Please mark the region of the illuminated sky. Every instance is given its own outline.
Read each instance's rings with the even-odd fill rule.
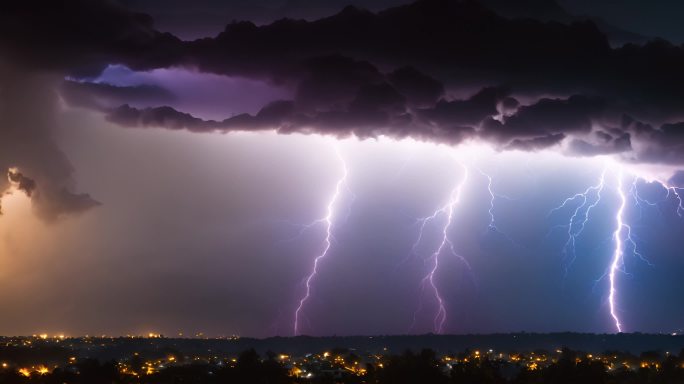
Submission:
[[[72,335],[145,333],[267,336],[301,334],[326,335],[535,331],[617,332],[621,331],[674,332],[684,327],[683,283],[684,209],[679,193],[684,193],[683,47],[664,16],[662,28],[633,20],[631,12],[651,9],[635,2],[624,10],[581,3],[521,0],[518,12],[498,1],[423,0],[416,3],[377,0],[366,5],[371,11],[343,7],[345,2],[199,2],[195,9],[176,1],[165,7],[154,1],[83,1],[63,5],[38,1],[3,5],[0,17],[0,145],[2,212],[0,219],[0,335],[65,332]],[[558,22],[521,21],[520,14]],[[285,16],[309,20],[271,22]]]

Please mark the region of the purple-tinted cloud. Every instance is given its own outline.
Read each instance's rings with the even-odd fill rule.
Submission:
[[[486,140],[498,148],[534,150],[569,141],[570,153],[586,156],[635,150],[633,161],[684,163],[681,106],[684,102],[684,49],[661,40],[612,49],[603,31],[590,21],[554,23],[500,16],[493,5],[476,1],[423,0],[377,12],[348,7],[337,14],[313,21],[283,19],[261,27],[246,21],[229,23],[218,36],[187,42],[156,30],[150,16],[130,11],[116,2],[78,0],[64,4],[32,0],[4,3],[0,9],[0,49],[7,64],[2,85],[27,95],[15,74],[28,81],[39,81],[39,74],[92,80],[111,64],[119,64],[163,81],[108,85],[68,82],[62,85],[62,96],[75,105],[104,110],[110,120],[128,126],[155,126],[196,131],[274,129],[282,133],[297,132],[366,137],[384,135],[452,143],[470,139]],[[18,165],[22,173],[35,180],[42,199],[64,200],[64,210],[93,204],[74,204],[62,191],[72,190],[71,168],[50,137],[49,117],[54,100],[45,100],[49,113],[33,113],[43,118],[30,139],[14,126],[30,125],[29,110],[36,111],[37,105],[28,97],[14,99],[17,112],[12,121],[3,121],[2,168]],[[226,82],[225,90],[202,85],[204,80]],[[42,99],[58,86],[53,82],[44,82]],[[637,123],[620,124],[617,117],[630,114]],[[193,80],[182,80],[178,74],[204,73]],[[610,135],[594,134],[595,142],[583,139],[595,129]],[[166,88],[176,98],[164,102]],[[242,78],[267,86],[244,85]],[[532,100],[521,107],[516,100]],[[618,133],[604,128],[619,126]],[[18,154],[15,148],[29,148]]]

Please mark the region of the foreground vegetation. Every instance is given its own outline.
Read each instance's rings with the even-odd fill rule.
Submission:
[[[634,356],[611,352],[594,356],[565,349],[554,355],[538,352],[533,359],[520,359],[517,354],[499,355],[467,351],[456,356],[438,356],[431,350],[426,349],[418,353],[408,351],[400,355],[376,356],[368,363],[352,353],[340,351],[331,359],[329,353],[309,356],[303,360],[307,363],[293,363],[288,356],[269,353],[263,358],[253,350],[247,350],[234,359],[211,361],[164,361],[165,365],[154,366],[137,355],[121,361],[100,361],[93,359],[73,359],[69,364],[51,369],[44,367],[30,369],[13,367],[4,363],[0,375],[0,383],[15,384],[51,384],[66,383],[100,384],[127,383],[156,384],[188,383],[313,384],[342,383],[346,384],[367,383],[384,384],[423,383],[427,384],[474,383],[518,384],[575,383],[591,384],[684,383],[684,351],[678,355],[660,355],[654,352]]]

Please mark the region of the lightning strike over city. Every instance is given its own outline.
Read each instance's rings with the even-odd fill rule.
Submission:
[[[631,275],[625,268],[624,254],[628,251],[642,263],[651,268],[656,267],[639,249],[639,245],[634,233],[633,226],[627,222],[628,196],[633,197],[634,205],[641,211],[639,221],[643,220],[643,212],[644,206],[659,209],[659,201],[652,201],[641,196],[638,183],[649,180],[632,174],[633,180],[627,190],[623,180],[625,176],[624,167],[614,164],[604,166],[597,184],[588,187],[582,192],[565,199],[562,204],[552,209],[549,216],[574,204],[574,208],[570,208],[570,216],[568,224],[556,227],[567,228],[568,234],[567,239],[563,246],[562,253],[567,256],[569,252],[574,262],[576,258],[576,248],[578,244],[579,237],[585,229],[590,218],[590,212],[599,205],[607,183],[607,171],[616,181],[614,189],[618,199],[618,206],[614,215],[615,228],[611,235],[611,240],[614,245],[609,266],[606,272],[597,282],[608,276],[608,303],[610,315],[614,322],[616,332],[623,332],[624,325],[620,318],[620,310],[618,304],[618,272],[627,276]],[[669,198],[673,188],[659,180],[650,181],[666,191],[665,199]],[[674,213],[679,217],[679,202]]]
[[[628,228],[624,222],[624,214],[627,202],[625,194],[623,190],[623,174],[621,170],[617,176],[617,193],[619,197],[619,207],[616,214],[616,226],[613,235],[613,239],[615,243],[615,249],[613,253],[609,270],[609,282],[610,286],[608,299],[610,308],[610,314],[615,323],[615,327],[618,332],[622,332],[623,327],[619,317],[616,301],[617,290],[616,285],[617,278],[616,274],[624,265],[623,252],[624,254],[623,235],[623,231]]]
[[[294,336],[300,335],[300,322],[304,316],[304,308],[312,293],[312,285],[319,269],[319,264],[328,254],[333,244],[334,240],[333,232],[334,226],[334,221],[336,213],[336,206],[343,191],[343,187],[347,180],[348,173],[347,164],[337,148],[336,153],[342,168],[342,173],[335,186],[334,192],[327,205],[325,217],[316,221],[324,223],[325,229],[325,237],[323,241],[323,250],[314,258],[310,274],[306,277],[304,282],[305,290],[303,296],[299,299],[297,307],[294,314]]]
[[[684,383],[684,55],[683,2],[634,0],[223,0],[5,0],[0,7],[0,331],[0,383],[37,384],[221,382],[378,384],[666,383]]]
[[[436,279],[436,275],[439,271],[440,263],[440,259],[445,252],[458,259],[468,268],[470,267],[466,259],[456,252],[453,242],[450,239],[450,231],[452,228],[453,218],[456,208],[461,204],[462,192],[468,180],[469,175],[469,171],[466,166],[459,164],[463,170],[463,174],[460,180],[451,192],[447,203],[435,211],[429,216],[419,219],[420,229],[418,238],[412,248],[412,252],[416,254],[416,250],[423,238],[424,232],[427,224],[439,219],[443,220],[441,228],[441,235],[439,242],[434,250],[424,262],[431,264],[428,272],[421,281],[421,293],[424,292],[428,285],[436,305],[436,312],[433,322],[433,329],[435,333],[439,334],[443,333],[447,317],[446,303],[440,292],[439,285]],[[416,315],[414,312],[414,322],[411,327],[415,327]],[[422,300],[417,311],[421,310],[423,306]]]
[[[606,169],[605,167],[596,185],[588,186],[584,191],[567,198],[558,206],[554,208],[549,212],[548,216],[552,215],[556,212],[570,208],[570,215],[567,224],[562,225],[552,228],[567,228],[567,239],[563,246],[562,250],[564,267],[567,274],[567,269],[571,267],[576,258],[576,245],[578,238],[583,232],[590,217],[591,212],[600,202],[605,183]]]
[[[493,179],[491,175],[485,172],[479,168],[476,169],[482,176],[486,178],[487,182],[487,191],[490,197],[488,212],[489,220],[487,228],[488,230],[500,235],[504,237],[508,241],[512,244],[516,244],[514,240],[509,236],[498,228],[496,224],[496,218],[494,213],[495,207],[495,203],[497,199],[504,199],[509,201],[513,201],[514,199],[504,195],[495,192],[493,185]]]
[[[677,203],[676,212],[680,218],[684,217],[684,203],[679,192],[680,188],[672,186],[671,187],[667,187],[668,193],[668,198],[670,193],[670,192],[674,195]]]

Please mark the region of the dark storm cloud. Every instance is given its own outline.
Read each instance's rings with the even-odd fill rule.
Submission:
[[[156,126],[202,132],[215,131],[274,129],[284,133],[297,132],[366,137],[386,135],[452,143],[472,138],[486,139],[502,149],[537,150],[569,141],[569,153],[585,156],[626,151],[639,142],[635,161],[684,163],[684,138],[682,125],[684,98],[684,48],[661,40],[613,49],[603,31],[590,21],[545,21],[497,15],[497,6],[473,0],[423,0],[377,12],[349,7],[332,16],[312,21],[283,19],[260,27],[249,21],[232,22],[216,37],[184,42],[170,34],[157,31],[150,16],[134,12],[111,0],[55,2],[35,0],[2,3],[0,7],[0,49],[8,64],[3,71],[3,101],[13,109],[3,117],[1,168],[16,166],[37,184],[34,201],[53,217],[71,211],[80,211],[97,204],[86,196],[74,194],[69,163],[52,141],[50,128],[58,77],[72,76],[83,79],[98,74],[106,64],[122,64],[136,70],[181,66],[215,74],[253,78],[273,82],[296,89],[294,99],[264,106],[258,114],[240,114],[221,121],[204,120],[169,107],[135,108],[135,100],[170,97],[161,89],[149,87],[121,88],[100,84],[65,82],[61,87],[62,96],[72,104],[106,111],[110,120],[125,126]],[[607,131],[623,113],[634,117],[634,122],[621,126],[622,132],[596,133],[593,141],[584,139],[593,130]],[[45,81],[25,88],[22,81]],[[11,100],[7,95],[15,91],[24,96]],[[42,118],[38,125],[31,121],[37,116]]]
[[[336,15],[313,21],[283,19],[261,27],[247,21],[230,23],[217,37],[182,43],[172,36],[154,31],[150,17],[130,12],[109,2],[75,2],[74,9],[60,10],[65,16],[57,22],[43,19],[43,11],[31,16],[48,25],[37,30],[20,31],[23,38],[15,45],[51,47],[44,55],[51,55],[57,46],[65,53],[78,53],[64,56],[79,63],[95,61],[124,63],[134,68],[151,68],[175,65],[192,65],[203,71],[227,75],[255,77],[294,84],[297,90],[295,101],[298,111],[332,114],[324,120],[342,124],[341,113],[347,112],[350,127],[358,122],[359,113],[351,112],[350,104],[363,88],[386,82],[392,85],[411,107],[423,106],[422,117],[439,126],[467,126],[474,128],[497,112],[486,95],[473,96],[473,100],[442,99],[444,86],[434,78],[440,78],[450,87],[462,80],[508,84],[512,93],[548,92],[572,94],[579,89],[611,99],[617,95],[625,95],[613,105],[636,105],[637,112],[653,103],[675,105],[675,99],[682,99],[681,92],[676,92],[682,79],[680,68],[684,61],[682,50],[665,42],[611,49],[604,35],[590,22],[562,23],[503,17],[494,13],[501,6],[473,1],[424,0],[375,13],[349,6]],[[576,117],[564,116],[561,126],[543,130],[538,136],[578,129],[587,125],[587,113],[579,105]],[[524,109],[504,125],[513,140],[518,126],[529,130],[528,111]],[[37,45],[38,38],[60,21],[71,26],[58,28],[61,32]],[[372,124],[396,121],[385,113],[371,114],[364,111]],[[83,38],[83,33],[98,23],[93,37]],[[71,13],[77,9],[88,18],[75,18]],[[29,17],[20,10],[14,12],[16,18]],[[537,109],[555,107],[551,101]],[[542,124],[546,124],[550,118],[540,117]],[[385,75],[377,68],[390,68]],[[559,106],[560,113],[566,113],[565,107]]]
[[[375,13],[349,6],[336,15],[313,21],[283,19],[261,27],[247,21],[230,23],[218,36],[175,45],[168,56],[177,64],[195,67],[201,71],[227,75],[252,77],[290,85],[296,89],[291,114],[270,120],[282,132],[302,131],[366,137],[387,134],[399,137],[411,136],[427,140],[454,142],[476,136],[492,141],[500,148],[539,148],[569,140],[572,153],[586,155],[622,152],[631,148],[632,137],[623,132],[611,133],[616,139],[610,143],[588,141],[574,136],[587,135],[592,129],[617,124],[614,117],[627,113],[658,124],[680,117],[684,97],[680,91],[684,78],[679,68],[684,65],[683,49],[662,41],[656,41],[642,46],[628,45],[618,49],[611,48],[604,34],[592,22],[546,22],[496,15],[497,5],[472,1],[425,0]],[[221,122],[206,122],[166,110],[149,110],[145,114],[168,115],[164,118],[142,117],[142,126],[166,122],[176,129],[182,127],[197,131],[266,128],[257,116],[244,115]],[[480,85],[481,90],[463,98],[460,84],[468,84],[469,90]],[[370,100],[379,96],[380,89],[387,100]],[[518,99],[533,100],[520,106]],[[563,95],[558,98],[548,98],[548,94]],[[658,158],[650,157],[644,160],[658,162]],[[507,84],[495,88],[488,84]],[[157,65],[152,61],[142,67]],[[378,94],[370,98],[371,89]],[[635,139],[648,139],[643,134]]]
[[[31,197],[36,213],[45,220],[53,220],[64,214],[83,211],[99,204],[86,194],[78,194],[74,192],[75,183],[71,176],[73,172],[71,165],[54,141],[52,135],[52,129],[58,110],[58,100],[55,89],[60,80],[49,74],[28,73],[23,69],[16,69],[9,65],[0,65],[0,168],[8,172],[10,181]]]
[[[577,12],[571,13],[563,7],[557,2],[552,0],[517,0],[513,1],[505,0],[481,0],[485,5],[501,15],[510,18],[526,18],[545,21],[552,21],[564,23],[569,23],[587,20],[591,21],[608,37],[612,44],[620,46],[626,43],[641,43],[646,42],[648,38],[627,28],[622,28],[606,21],[605,19],[600,17],[590,16],[585,12]],[[613,13],[616,13],[616,5],[613,3]]]
[[[33,199],[33,203],[37,210],[38,216],[46,220],[50,221],[54,220],[65,214],[76,214],[84,212],[102,204],[95,200],[87,193],[75,193],[70,191],[67,187],[49,186],[50,187],[39,189]]]
[[[30,197],[35,189],[36,185],[35,181],[23,175],[21,172],[12,169],[8,171],[8,178],[11,183],[16,184],[18,190],[23,191],[26,195]]]
[[[411,105],[419,107],[426,107],[434,105],[444,94],[445,90],[443,84],[437,80],[423,73],[412,67],[403,67],[394,71],[388,75],[388,80],[397,90],[403,94]]]
[[[477,126],[485,119],[498,114],[497,107],[498,103],[508,96],[510,90],[503,88],[491,87],[487,87],[465,100],[457,100],[447,101],[443,99],[437,102],[435,106],[429,109],[422,109],[419,114],[422,118],[434,124],[441,126]]]
[[[162,29],[189,38],[215,36],[232,20],[251,20],[258,24],[265,24],[283,18],[315,20],[335,13],[348,4],[376,11],[411,2],[407,0],[235,0],[228,1],[214,0],[196,0],[190,3],[183,0],[120,0],[125,6],[153,15],[156,24]],[[626,0],[621,2],[580,0],[482,0],[482,3],[502,16],[509,18],[522,18],[569,23],[589,19],[616,44],[621,45],[628,42],[644,42],[648,36],[659,36],[680,42],[684,41],[684,34],[679,27],[679,16],[683,10],[681,4],[668,0],[647,1],[641,0]]]
[[[306,110],[331,110],[336,109],[350,102],[357,94],[362,86],[376,83],[382,81],[383,77],[375,66],[365,61],[358,61],[351,58],[338,55],[309,58],[303,65],[301,77],[297,85],[296,97],[297,105]]]
[[[124,62],[132,68],[151,68],[169,65],[176,60],[179,40],[170,34],[163,34],[153,29],[151,16],[128,11],[113,1],[101,0],[96,1],[76,0],[59,2],[39,0],[3,2],[0,6],[0,49],[8,56],[24,65],[28,69],[47,69],[82,75],[96,75],[110,62]]]
[[[221,121],[205,120],[195,117],[187,113],[180,112],[170,107],[162,107],[138,109],[126,104],[110,111],[106,116],[107,120],[123,126],[143,128],[152,127],[162,127],[174,130],[186,130],[194,132],[200,132],[271,129],[278,127],[285,129],[286,120],[293,115],[292,101],[275,101],[262,108],[256,115],[242,114]]]
[[[591,14],[596,17],[603,19],[615,26],[649,36],[659,36],[680,43],[684,43],[684,31],[681,27],[681,16],[684,11],[684,4],[678,1],[664,0],[625,0],[617,2],[607,1],[579,0],[558,0],[559,3],[575,14]]]
[[[560,23],[501,17],[477,1],[452,1],[426,0],[376,13],[350,7],[333,16],[312,22],[284,20],[260,27],[248,22],[232,23],[216,38],[189,43],[187,60],[202,70],[231,75],[254,76],[298,84],[297,109],[307,107],[328,112],[324,121],[334,121],[339,130],[346,118],[350,132],[358,124],[353,115],[345,114],[345,104],[367,82],[388,82],[405,98],[414,123],[424,123],[437,128],[435,138],[447,127],[465,127],[477,131],[484,123],[485,135],[503,143],[562,133],[569,137],[574,133],[587,133],[602,115],[618,116],[625,112],[659,123],[681,117],[683,75],[678,69],[684,64],[683,49],[662,41],[656,41],[642,46],[630,45],[617,49],[611,48],[604,34],[592,22]],[[456,90],[463,84],[507,84],[512,98],[504,102],[502,94],[492,106],[491,100],[467,100],[444,96],[442,89]],[[312,68],[310,57],[324,52],[335,52],[349,57],[346,63]],[[515,113],[517,95],[527,98],[543,98],[531,109],[524,107]],[[563,102],[543,99],[544,94],[577,95]],[[490,124],[498,109],[508,119],[500,124]],[[408,124],[416,129],[413,134],[423,137],[427,133],[423,124]],[[419,76],[398,68],[407,65],[420,69]],[[388,69],[382,78],[369,64]],[[597,148],[593,152],[606,152],[607,148]]]
[[[649,135],[655,131],[651,124],[644,123],[635,119],[629,115],[623,114],[621,118],[621,129],[633,132],[639,135]]]
[[[473,76],[475,70],[491,79],[494,74],[512,77],[535,75],[536,79],[527,78],[525,82],[546,83],[545,75],[571,71],[576,72],[593,62],[606,58],[611,51],[603,35],[591,23],[551,24],[529,20],[510,20],[499,16],[475,1],[426,0],[376,13],[349,6],[336,15],[311,22],[290,20],[281,20],[265,26],[257,26],[249,22],[230,23],[218,37],[188,43],[188,58],[202,70],[231,75],[268,75],[276,78],[296,73],[299,63],[309,57],[329,52],[333,52],[391,67],[410,65],[428,68],[436,73],[465,71],[463,75]]]
[[[596,133],[600,138],[598,143],[594,143],[580,139],[573,139],[569,144],[569,153],[574,155],[583,156],[593,156],[619,153],[632,150],[630,135],[629,133],[623,133],[619,136],[614,138],[612,136],[606,137],[602,131],[597,131]]]
[[[556,134],[549,134],[545,136],[541,136],[528,139],[515,139],[505,148],[510,149],[528,151],[533,151],[545,149],[557,145],[567,136],[561,133]]]
[[[631,131],[634,137],[640,140],[642,146],[639,150],[639,159],[645,161],[666,163],[669,164],[682,164],[684,161],[684,122],[674,123],[667,123],[655,128],[649,124],[634,120],[627,116],[623,118],[623,125],[627,130]]]
[[[119,86],[104,83],[100,83],[69,81],[65,81],[59,89],[61,96],[65,98],[69,105],[97,109],[104,109],[116,107],[128,103],[143,102],[161,104],[174,100],[174,95],[169,91],[161,87],[153,85]]]
[[[509,90],[501,87],[486,87],[467,99],[447,101],[441,98],[431,109],[409,108],[406,98],[388,83],[371,83],[360,87],[348,103],[341,102],[351,96],[340,97],[330,110],[317,110],[308,104],[301,108],[297,101],[280,101],[269,104],[255,115],[243,114],[220,121],[204,120],[168,107],[138,109],[125,105],[109,111],[107,119],[120,125],[130,127],[162,127],[170,129],[184,129],[195,132],[229,131],[274,129],[281,133],[321,133],[342,137],[353,135],[363,138],[384,135],[398,138],[409,137],[429,141],[457,143],[467,139],[478,138],[489,141],[504,150],[510,149],[532,151],[540,150],[561,144],[568,137],[574,135],[584,136],[591,135],[591,139],[575,138],[569,141],[566,153],[575,156],[592,156],[621,153],[632,150],[631,135],[627,130],[638,129],[642,136],[647,135],[651,143],[673,130],[669,124],[658,130],[633,122],[625,128],[612,128],[608,131],[598,130],[592,131],[592,121],[598,120],[605,111],[606,105],[604,100],[575,95],[565,99],[542,99],[530,105],[517,107],[517,100],[508,96]],[[648,152],[642,152],[643,159],[648,159]]]
[[[0,65],[0,169],[7,170],[16,167],[23,176],[32,179],[31,198],[35,212],[44,220],[53,220],[65,214],[81,212],[100,204],[86,194],[76,193],[71,164],[54,142],[53,130],[59,108],[56,90],[65,75],[95,75],[111,61],[121,61],[134,68],[142,64],[166,65],[173,49],[165,49],[178,40],[170,35],[164,35],[152,30],[149,16],[129,12],[112,2],[104,1],[79,1],[57,2],[32,0],[3,2],[0,6],[0,50],[2,54]],[[8,183],[2,183],[3,191]]]
[[[500,122],[491,119],[484,125],[483,134],[499,141],[517,137],[533,137],[547,134],[566,133],[585,133],[591,131],[592,125],[592,118],[597,117],[604,109],[604,101],[576,95],[566,99],[552,99],[544,98],[531,105],[519,107],[516,113]]]
[[[121,0],[121,3],[133,9],[153,15],[156,24],[162,30],[171,32],[187,39],[194,39],[200,37],[214,36],[224,29],[225,25],[232,20],[250,20],[258,24],[270,23],[283,18],[302,19],[312,20],[334,14],[349,4],[374,10],[385,9],[399,4],[411,2],[408,0],[229,0],[195,0],[191,2],[184,0]]]
[[[367,122],[368,125],[387,126],[393,122],[389,120],[394,116],[403,116],[406,110],[406,98],[390,85],[386,83],[364,85],[359,90],[354,99],[349,105],[349,113],[359,122]]]
[[[25,176],[20,172],[15,169],[9,169],[7,172],[7,178],[0,178],[0,200],[2,197],[2,191],[5,191],[9,185],[14,185],[16,189],[25,193],[30,198],[36,187],[35,181]],[[2,214],[2,207],[0,204],[0,214]]]
[[[152,126],[159,127],[163,127],[174,130],[179,129],[185,129],[191,131],[198,131],[209,130],[215,127],[217,123],[212,121],[205,121],[189,114],[180,112],[170,107],[164,107],[148,108],[140,110],[132,107],[126,104],[115,109],[106,117],[110,121],[124,126],[135,127],[147,127]]]

